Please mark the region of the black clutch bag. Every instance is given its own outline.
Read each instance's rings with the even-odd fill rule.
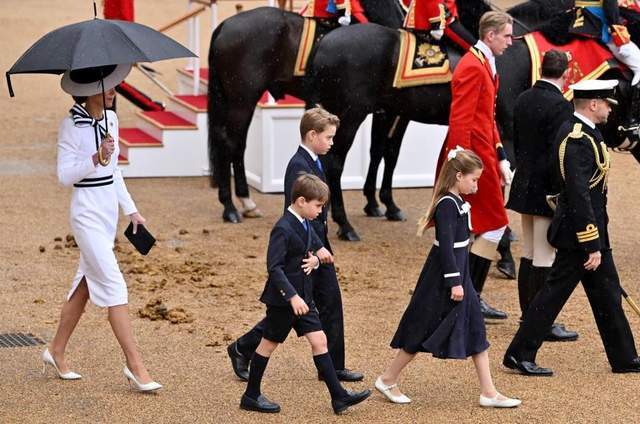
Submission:
[[[124,234],[127,238],[138,251],[143,255],[147,255],[148,253],[155,243],[156,240],[142,224],[138,224],[136,234],[133,234],[133,223],[130,223],[126,229]]]

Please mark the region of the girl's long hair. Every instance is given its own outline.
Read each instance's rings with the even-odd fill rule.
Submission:
[[[465,175],[469,174],[483,168],[483,163],[477,154],[470,150],[457,150],[455,157],[445,161],[443,165],[435,185],[432,199],[429,207],[426,213],[419,219],[418,224],[417,235],[421,236],[427,228],[431,226],[435,213],[436,206],[441,199],[454,187],[457,181],[456,175],[459,172]]]

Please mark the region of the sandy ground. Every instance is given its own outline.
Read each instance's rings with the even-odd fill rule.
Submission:
[[[439,361],[423,355],[405,372],[401,387],[415,402],[407,406],[390,405],[379,394],[339,419],[332,415],[326,390],[317,380],[306,342],[291,337],[275,354],[266,374],[264,392],[283,406],[281,415],[265,416],[240,411],[237,404],[245,386],[233,377],[224,347],[263,315],[263,307],[257,300],[265,279],[264,259],[269,229],[281,211],[281,196],[254,194],[266,217],[239,225],[222,224],[216,196],[205,178],[128,180],[128,187],[160,243],[147,258],[140,257],[121,237],[116,249],[130,289],[131,314],[138,341],[152,375],[166,387],[159,395],[145,396],[130,392],[122,373],[123,357],[106,321],[106,311],[89,306],[69,345],[68,361],[83,377],[82,381],[66,382],[40,374],[39,348],[0,349],[0,423],[89,422],[279,422],[295,420],[302,422],[554,422],[640,422],[637,392],[640,376],[611,374],[583,289],[578,288],[558,319],[581,333],[576,343],[544,345],[538,361],[556,370],[555,378],[533,379],[510,374],[500,365],[502,354],[516,329],[518,313],[516,285],[492,272],[486,291],[487,300],[511,313],[506,323],[487,325],[493,371],[498,389],[525,400],[521,409],[505,411],[483,410],[477,406],[477,381],[470,361]],[[18,76],[14,79],[17,98],[0,95],[0,285],[0,332],[31,332],[49,341],[52,336],[79,256],[77,248],[65,247],[65,236],[70,233],[68,218],[69,191],[58,184],[55,177],[55,142],[57,126],[71,104],[58,88],[57,76]],[[397,190],[397,200],[409,217],[406,223],[392,223],[362,216],[363,198],[359,192],[345,193],[348,211],[364,241],[350,244],[332,238],[344,298],[348,366],[366,373],[365,382],[349,386],[359,389],[369,387],[395,353],[387,346],[410,295],[434,234],[416,239],[413,226],[431,194],[429,189]],[[91,17],[90,2],[70,1],[3,0],[0,5],[0,69],[7,70],[18,56],[46,30]],[[611,230],[619,272],[628,292],[640,299],[634,264],[638,263],[636,197],[640,169],[630,156],[614,153],[610,200]],[[155,27],[184,11],[183,1],[136,1],[139,19]],[[137,311],[153,299],[161,299],[169,309],[182,308],[194,321],[180,324],[139,318]],[[167,83],[174,84],[173,69],[184,62],[176,61],[158,65]],[[131,108],[122,100],[120,113],[125,124],[131,117]],[[640,330],[640,319],[627,309],[632,328]],[[154,89],[138,75],[132,74],[133,82]],[[184,28],[171,32],[178,40],[185,40]],[[512,216],[515,228],[519,228],[517,216]]]

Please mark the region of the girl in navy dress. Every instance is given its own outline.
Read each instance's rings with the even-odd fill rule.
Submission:
[[[471,355],[477,372],[481,388],[480,405],[488,407],[517,407],[522,401],[503,396],[495,389],[490,372],[485,325],[478,298],[471,281],[468,263],[468,250],[471,222],[468,204],[460,196],[473,193],[477,190],[477,182],[482,172],[482,161],[474,152],[458,147],[450,152],[435,186],[433,199],[428,211],[418,224],[418,235],[422,235],[425,229],[435,224],[436,238],[422,271],[411,299],[391,343],[392,348],[398,349],[398,353],[387,369],[375,382],[375,387],[393,403],[410,403],[410,399],[399,391],[397,384],[400,373],[414,358],[417,352],[428,352],[437,358],[465,359]]]

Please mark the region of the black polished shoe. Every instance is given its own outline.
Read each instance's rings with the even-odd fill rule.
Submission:
[[[640,372],[640,357],[635,357],[629,365],[621,367],[612,367],[612,372],[615,373],[625,373]]]
[[[562,324],[554,323],[551,328],[548,335],[545,337],[545,341],[557,342],[574,341],[578,339],[578,333],[567,329]]]
[[[546,368],[540,367],[534,362],[524,361],[519,361],[511,355],[506,355],[503,359],[503,365],[510,369],[519,371],[521,374],[529,376],[552,376],[553,372],[550,368]]]
[[[231,361],[232,367],[234,372],[239,379],[246,382],[249,378],[249,366],[250,360],[240,353],[237,347],[237,342],[234,342],[227,346],[227,352],[229,357]]]
[[[339,414],[345,411],[351,406],[355,405],[367,399],[371,394],[371,390],[367,389],[359,392],[355,392],[347,391],[347,396],[343,398],[336,399],[332,399],[331,403],[335,414]]]
[[[341,370],[336,370],[336,374],[339,381],[348,382],[354,382],[363,381],[364,376],[361,372],[354,371],[347,369]],[[318,374],[318,380],[322,381],[324,380],[321,374]]]
[[[514,260],[511,258],[509,259],[502,259],[498,260],[496,266],[498,270],[508,279],[516,279],[516,269]]]
[[[494,308],[489,305],[481,298],[479,298],[481,312],[485,319],[495,319],[502,320],[507,319],[507,314]]]
[[[281,410],[280,406],[276,403],[272,402],[262,395],[259,395],[257,399],[253,399],[245,394],[243,394],[240,404],[240,408],[244,410],[255,411],[265,413],[277,413]]]

